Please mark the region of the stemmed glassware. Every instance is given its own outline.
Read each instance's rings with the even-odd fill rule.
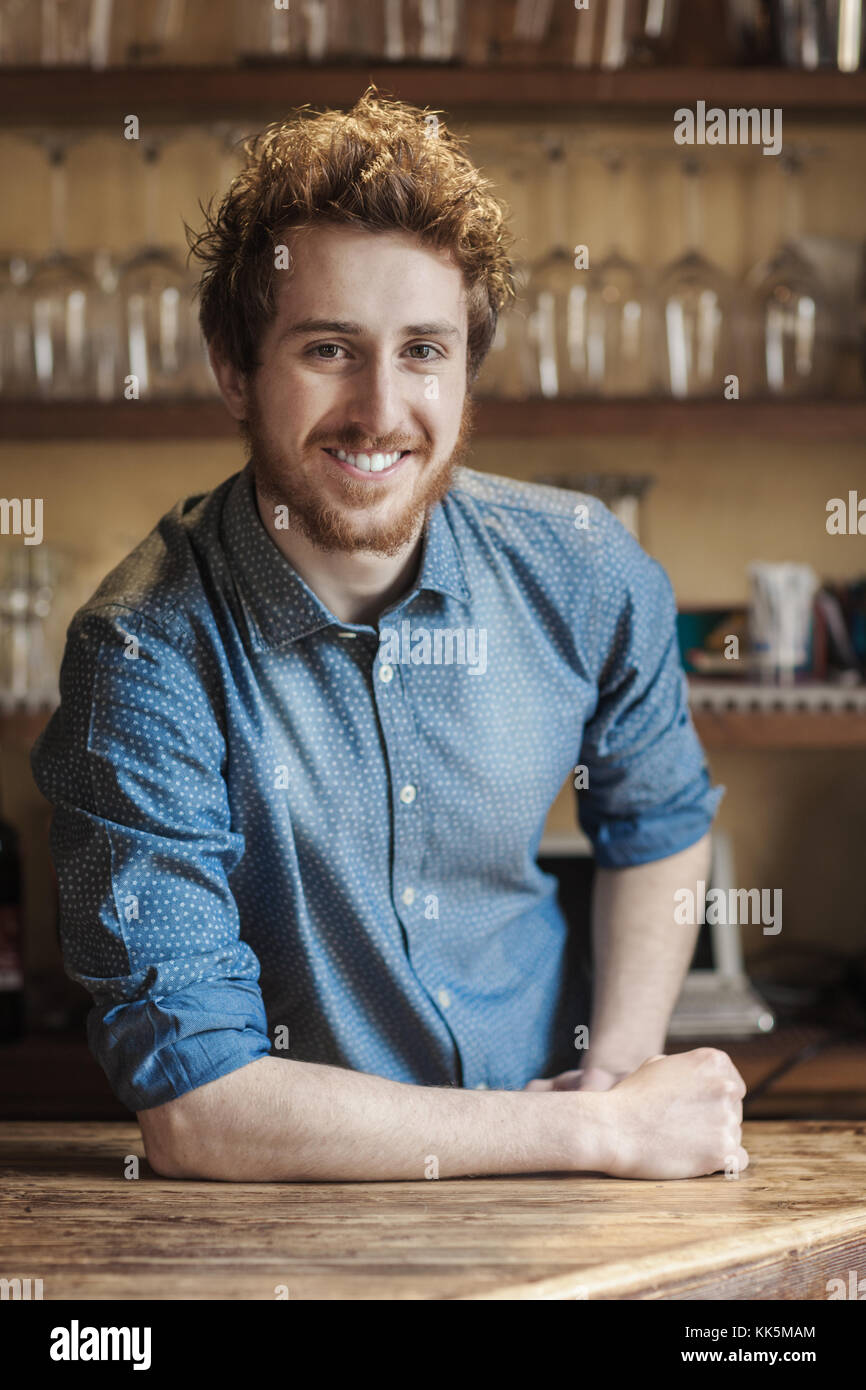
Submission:
[[[184,32],[187,19],[187,0],[136,0],[135,5],[125,4],[119,17],[120,42],[125,51],[126,61],[132,64],[189,61]]]
[[[0,0],[0,65],[24,65],[41,64],[47,66],[71,65],[104,68],[109,62],[112,34],[113,0]]]
[[[26,394],[27,383],[32,379],[32,330],[30,322],[28,301],[22,290],[31,272],[24,255],[14,253],[0,258],[0,396],[9,397]]]
[[[751,316],[756,329],[760,361],[756,375],[759,388],[767,393],[789,396],[824,393],[828,387],[834,364],[834,315],[820,278],[798,248],[797,241],[802,232],[803,201],[802,194],[802,157],[792,150],[782,156],[782,170],[785,180],[784,219],[785,238],[770,259],[754,268],[747,280],[751,293]]]
[[[698,184],[700,168],[696,159],[688,158],[681,164],[685,252],[662,272],[658,287],[658,297],[663,323],[667,384],[674,398],[722,396],[727,375],[737,369],[732,357],[731,316],[733,288],[727,275],[699,250],[703,243],[702,212]]]
[[[568,226],[568,185],[569,169],[565,146],[559,137],[546,138],[547,154],[546,186],[550,248],[532,268],[526,291],[530,353],[530,394],[546,397],[570,397],[584,393],[587,385],[587,290],[585,273],[577,269]]]
[[[606,217],[612,233],[610,250],[602,262],[590,270],[587,277],[587,341],[586,362],[587,388],[594,393],[615,397],[644,396],[650,394],[654,383],[655,325],[654,305],[646,280],[636,263],[626,257],[622,249],[624,232],[627,225],[623,183],[624,158],[617,150],[606,150],[602,156],[607,174]]]
[[[108,63],[112,23],[112,0],[41,0],[41,62],[48,66],[67,64],[79,66],[105,67]]]
[[[464,0],[377,0],[369,5],[356,7],[363,15],[362,31],[355,42],[367,57],[388,62],[446,62],[462,56],[462,28]]]
[[[101,293],[84,261],[67,253],[67,151],[74,137],[54,131],[40,131],[35,138],[47,155],[50,168],[51,206],[51,251],[36,264],[21,290],[26,303],[31,339],[31,351],[26,375],[20,384],[20,394],[66,399],[86,398],[92,394],[93,386],[90,323],[96,297]]]
[[[521,251],[528,244],[525,234],[529,210],[529,184],[527,162],[510,142],[504,154],[500,148],[491,148],[489,156],[481,143],[473,138],[473,157],[498,190],[504,183],[508,191],[507,202],[512,214],[511,227],[517,238],[511,253],[517,299],[499,314],[495,336],[478,377],[476,392],[479,396],[503,399],[518,399],[527,396],[531,377],[526,294],[529,268]]]
[[[193,283],[184,265],[174,250],[160,244],[159,165],[162,148],[161,138],[150,138],[142,142],[142,153],[145,165],[145,244],[124,264],[119,277],[118,290],[124,309],[125,347],[125,376],[132,378],[139,397],[183,395],[202,389],[193,368],[202,355],[192,304]]]
[[[251,8],[248,0],[235,0],[235,26],[237,50],[242,61],[248,62],[301,60],[307,56],[307,21],[310,11],[303,3],[291,4],[288,8],[258,4]]]
[[[244,61],[303,61],[312,62],[369,59],[390,62],[448,62],[460,56],[464,0],[364,0],[300,0],[284,8],[262,4],[254,11],[247,0],[236,0],[236,29],[238,49]]]

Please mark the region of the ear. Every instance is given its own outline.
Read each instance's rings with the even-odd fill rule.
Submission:
[[[247,394],[248,388],[246,376],[221,355],[217,344],[211,343],[208,347],[208,354],[212,369],[221,393],[231,415],[238,421],[245,420],[247,412]]]

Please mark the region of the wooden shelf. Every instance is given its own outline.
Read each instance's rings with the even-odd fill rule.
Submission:
[[[555,67],[435,65],[262,65],[118,68],[101,71],[71,68],[6,68],[0,86],[0,122],[19,124],[82,123],[120,123],[131,110],[143,120],[225,120],[260,113],[274,118],[302,104],[343,107],[353,104],[368,81],[406,101],[447,111],[538,111],[553,117],[587,109],[655,111],[668,118],[678,106],[693,106],[699,98],[709,105],[775,107],[817,115],[866,117],[866,73],[841,74],[831,70],[811,72],[781,68],[659,67],[608,72]]]
[[[718,439],[740,437],[767,440],[825,443],[866,440],[866,398],[827,400],[752,401],[592,400],[477,400],[477,433],[479,437],[517,438],[626,436]],[[189,401],[88,403],[84,402],[55,403],[3,401],[0,416],[0,439],[40,440],[125,439],[145,440],[236,437],[238,429],[219,399]]]

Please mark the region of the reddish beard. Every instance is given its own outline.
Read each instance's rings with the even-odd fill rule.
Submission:
[[[290,526],[295,527],[321,550],[347,552],[368,550],[386,555],[396,554],[418,536],[430,509],[445,497],[453,482],[454,470],[465,461],[474,423],[474,403],[466,393],[458,437],[449,458],[431,465],[428,455],[420,458],[420,472],[413,494],[400,513],[377,525],[360,526],[353,520],[352,511],[359,516],[377,500],[378,488],[346,475],[341,478],[341,506],[328,500],[312,478],[299,469],[293,476],[292,463],[266,433],[255,401],[251,399],[242,433],[248,445],[257,489],[263,499],[287,507]],[[356,442],[339,440],[338,446],[350,451]],[[397,443],[383,446],[382,453],[402,446]],[[333,434],[328,437],[329,445],[335,443]]]

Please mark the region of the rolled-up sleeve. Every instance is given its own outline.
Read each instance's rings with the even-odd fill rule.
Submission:
[[[596,708],[585,727],[580,757],[589,784],[578,793],[578,812],[581,825],[593,845],[596,861],[601,867],[627,867],[663,858],[692,846],[709,831],[726,787],[714,786],[689,711],[687,681],[680,658],[676,628],[676,604],[670,581],[661,565],[645,553],[620,524],[609,520],[608,590],[599,600],[599,610],[608,620],[599,624],[604,638]]]
[[[225,739],[199,667],[177,636],[137,611],[114,604],[78,613],[69,627],[60,676],[61,705],[33,747],[31,765],[37,785],[54,807],[50,835],[60,900],[60,933],[66,972],[89,991],[94,1002],[87,1023],[89,1045],[122,1103],[135,1112],[161,1104],[271,1052],[256,955],[240,936],[239,913],[228,880],[244,851],[244,837],[233,831],[225,778]]]

